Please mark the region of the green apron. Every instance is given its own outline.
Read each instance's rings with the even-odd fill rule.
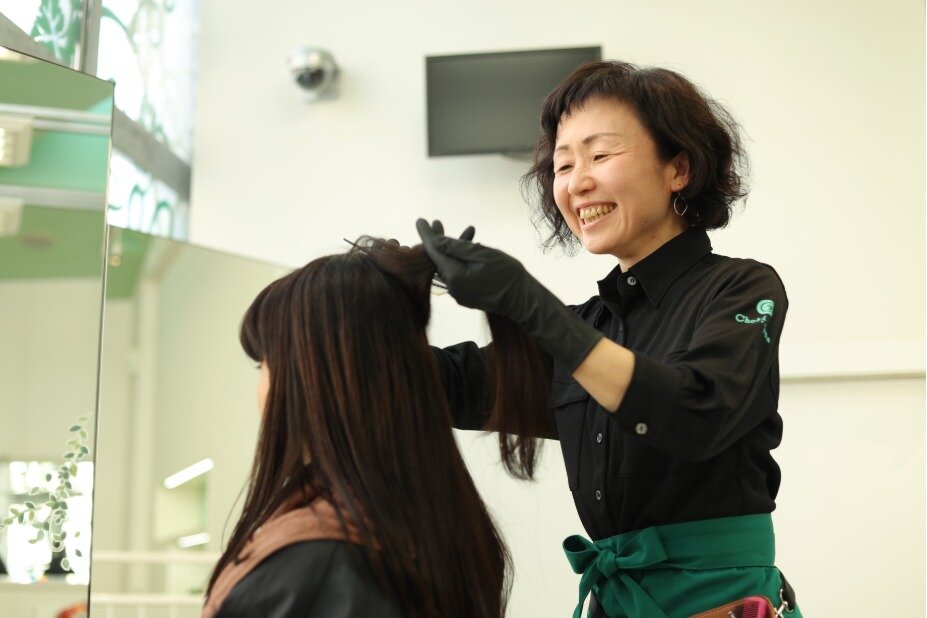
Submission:
[[[578,535],[569,536],[563,543],[563,549],[575,573],[582,574],[579,587],[579,601],[572,618],[581,618],[582,605],[591,591],[609,618],[684,618],[753,595],[766,595],[778,608],[781,583],[779,571],[775,567],[775,542],[771,516],[763,514],[705,520],[651,527],[607,538],[594,543]],[[786,618],[801,618],[801,611],[796,607],[793,612],[784,614]]]

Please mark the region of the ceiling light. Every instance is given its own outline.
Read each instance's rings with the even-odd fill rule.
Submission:
[[[207,458],[199,461],[189,466],[166,478],[163,483],[165,488],[169,489],[173,489],[209,471],[213,468],[214,464],[213,460]]]
[[[33,122],[31,117],[0,115],[0,166],[9,167],[20,167],[28,164],[31,152],[33,132]]]
[[[177,546],[182,549],[208,544],[210,542],[211,538],[209,534],[204,532],[204,533],[195,534],[178,538],[177,541]]]

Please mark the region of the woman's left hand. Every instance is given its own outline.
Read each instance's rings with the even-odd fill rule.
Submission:
[[[425,219],[418,219],[416,225],[426,251],[437,267],[438,273],[447,286],[450,294],[461,305],[480,310],[507,316],[518,321],[516,317],[511,315],[512,296],[517,295],[519,283],[526,277],[530,277],[521,262],[501,251],[472,242],[473,228],[469,226],[459,239],[445,235],[442,223],[436,220],[431,226]]]
[[[441,221],[435,221],[430,225],[425,219],[418,219],[416,225],[426,251],[435,264],[451,295],[461,305],[510,318],[531,336],[536,338],[546,351],[572,371],[579,365],[602,335],[590,325],[585,323],[530,274],[518,260],[499,250],[471,242],[472,234],[465,233],[459,240],[446,236]]]

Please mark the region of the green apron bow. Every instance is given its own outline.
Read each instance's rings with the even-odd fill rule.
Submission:
[[[656,618],[666,618],[666,614],[634,579],[622,571],[630,569],[641,569],[664,562],[667,558],[661,539],[654,528],[646,528],[621,547],[614,542],[620,537],[610,537],[594,543],[579,535],[570,536],[563,543],[563,548],[574,572],[582,575],[579,588],[579,601],[572,618],[581,618],[583,604],[589,593],[595,590],[598,601],[607,615],[614,615],[619,607],[629,616],[646,616]]]
[[[578,602],[572,618],[581,618],[583,604],[590,592],[594,593],[604,612],[609,616],[625,616],[655,618],[668,618],[665,609],[627,572],[660,569],[680,569],[677,579],[682,586],[692,577],[691,572],[738,567],[774,567],[774,537],[771,518],[768,513],[656,526],[599,540],[594,543],[579,535],[569,536],[563,543],[563,549],[574,572],[581,575]]]

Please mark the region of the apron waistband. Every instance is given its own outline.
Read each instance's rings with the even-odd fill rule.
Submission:
[[[771,515],[761,514],[696,521],[651,527],[606,538],[594,543],[579,535],[573,535],[564,540],[563,549],[574,572],[580,574],[579,599],[573,618],[581,618],[583,603],[590,592],[594,592],[604,611],[611,616],[621,610],[630,616],[666,617],[665,613],[625,570],[670,569],[699,570],[738,567],[773,567],[775,560],[775,543]]]

